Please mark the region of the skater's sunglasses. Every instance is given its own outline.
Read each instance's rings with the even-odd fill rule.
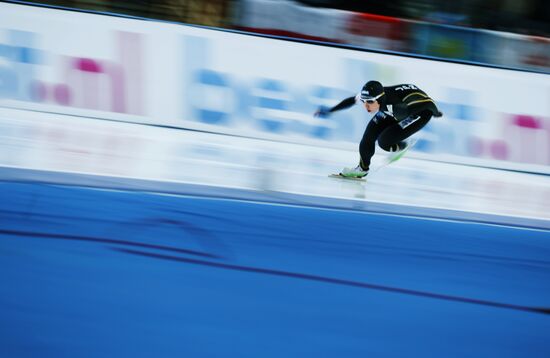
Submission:
[[[374,103],[381,97],[386,93],[384,92],[383,92],[377,96],[373,97],[365,98],[361,97],[361,101],[364,103],[372,104]]]

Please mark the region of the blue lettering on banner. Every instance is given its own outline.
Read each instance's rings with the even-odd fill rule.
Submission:
[[[260,116],[259,121],[261,128],[273,133],[281,133],[284,128],[284,122],[272,116],[267,115],[269,114]],[[285,101],[279,98],[272,98],[265,96],[258,96],[256,102],[258,107],[264,109],[268,109],[284,111],[286,107]],[[267,92],[274,92],[283,95],[287,93],[282,82],[268,79],[264,79],[258,84],[258,88]]]
[[[197,82],[207,86],[211,86],[224,88],[228,88],[227,78],[224,76],[214,71],[203,69],[195,73]],[[204,123],[213,124],[225,124],[228,119],[228,113],[220,111],[213,110],[201,108],[196,108],[196,111],[199,118],[201,118]]]
[[[35,66],[43,63],[43,52],[35,47],[36,35],[29,32],[14,30],[6,30],[8,43],[0,43],[0,59],[4,59],[7,61],[0,61],[0,98],[5,98],[19,100],[32,100],[33,95],[32,86],[35,80]]]
[[[313,111],[327,99],[336,102],[349,93],[338,89],[314,86],[306,88],[294,88],[288,82],[270,78],[257,78],[249,79],[235,78],[233,74],[224,73],[214,70],[209,64],[209,39],[185,35],[184,42],[183,94],[184,98],[182,117],[186,120],[193,120],[201,123],[219,125],[227,127],[240,128],[247,126],[252,129],[272,134],[301,134],[310,138],[348,140],[355,131],[350,128],[353,124],[348,114],[340,113],[328,119],[313,118]],[[222,91],[227,97],[223,107],[213,109],[204,98]],[[312,116],[307,120],[302,120],[307,115]]]

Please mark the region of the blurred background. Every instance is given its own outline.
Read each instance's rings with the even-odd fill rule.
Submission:
[[[103,0],[43,1],[38,3],[114,13],[162,20],[256,32],[339,43],[373,49],[386,50],[484,63],[502,66],[550,72],[550,4],[543,0],[533,0],[517,1],[473,0],[450,2],[442,0],[398,0],[389,2],[342,0],[206,0],[116,1]]]

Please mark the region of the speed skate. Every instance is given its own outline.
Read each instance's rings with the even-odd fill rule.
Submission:
[[[370,171],[370,173],[375,173],[381,169],[391,164],[396,162],[400,159],[416,144],[417,140],[413,139],[405,149],[401,151],[392,153],[383,160],[385,161],[375,168]],[[348,180],[361,181],[366,182],[367,175],[363,176],[364,177],[345,176],[341,173],[336,174],[329,174],[328,176],[332,178],[336,178]]]
[[[366,176],[364,177],[348,177],[344,176],[340,173],[338,174],[330,174],[329,177],[334,178],[339,178],[341,179],[358,181],[366,182]]]

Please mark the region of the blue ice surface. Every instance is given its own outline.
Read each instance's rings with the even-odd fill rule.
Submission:
[[[550,349],[550,231],[500,225],[310,207],[189,196],[28,183],[0,182],[0,357],[467,357],[549,357]]]

